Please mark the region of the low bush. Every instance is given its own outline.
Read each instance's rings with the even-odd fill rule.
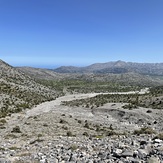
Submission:
[[[144,127],[139,130],[136,130],[132,133],[136,135],[145,134],[156,134],[156,133],[152,128],[148,127]]]
[[[14,133],[21,133],[20,128],[21,127],[17,126],[16,127],[15,126],[11,132]]]

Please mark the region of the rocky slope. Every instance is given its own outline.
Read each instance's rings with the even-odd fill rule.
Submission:
[[[163,161],[163,136],[162,131],[163,122],[161,118],[163,114],[161,110],[143,108],[128,110],[122,108],[122,104],[107,104],[102,107],[98,107],[93,110],[91,108],[73,107],[62,106],[61,101],[91,97],[95,95],[91,94],[84,94],[82,95],[71,95],[58,98],[54,101],[43,103],[39,105],[31,110],[27,110],[23,112],[14,114],[10,117],[6,117],[1,123],[4,122],[0,129],[0,162],[15,163],[44,163],[51,162],[55,163],[68,162],[75,162],[79,163],[84,162],[94,162],[127,163],[162,163]]]
[[[32,78],[24,74],[1,60],[0,61],[0,101],[1,99],[0,108],[0,117],[4,116],[9,113],[22,111],[22,109],[29,108],[44,101],[55,99],[56,95],[55,91],[48,88],[35,82]]]

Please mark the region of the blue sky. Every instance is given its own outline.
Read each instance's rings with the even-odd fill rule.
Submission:
[[[163,62],[163,0],[0,0],[0,59],[5,61],[14,66],[25,66],[44,67],[51,68],[62,65],[69,65],[82,66],[94,63],[120,60],[140,62]]]

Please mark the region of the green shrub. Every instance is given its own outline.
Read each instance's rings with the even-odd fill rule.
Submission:
[[[67,134],[68,137],[72,137],[73,135],[71,131],[68,131]]]
[[[156,134],[156,133],[152,128],[148,127],[144,127],[139,130],[136,130],[132,133],[136,135],[145,134]]]
[[[87,121],[84,126],[84,127],[89,129],[89,125]]]
[[[88,137],[90,135],[86,132],[84,132],[83,135]]]
[[[104,134],[107,136],[117,135],[117,133],[112,130],[108,131]]]
[[[0,123],[4,124],[8,122],[4,119],[0,119]]]
[[[77,120],[79,121],[77,122],[81,124],[83,122],[81,120]]]
[[[62,119],[61,118],[59,123],[64,124],[68,122]]]
[[[70,146],[70,148],[73,152],[74,151],[78,149],[78,146],[74,144]]]
[[[14,133],[21,133],[20,128],[21,127],[17,126],[16,127],[15,126],[11,132]]]
[[[154,139],[158,139],[163,140],[163,133],[159,133]]]

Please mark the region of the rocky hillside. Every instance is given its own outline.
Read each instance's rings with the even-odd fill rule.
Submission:
[[[114,73],[118,74],[123,73],[133,72],[141,74],[152,75],[163,75],[163,63],[137,63],[131,62],[117,61],[115,62],[99,63],[93,64],[89,66],[85,67],[74,67],[70,66],[66,67],[63,66],[53,70],[56,72],[61,73]]]
[[[46,69],[35,68],[29,67],[18,67],[17,69],[22,72],[28,75],[37,80],[53,80],[57,81],[74,80],[86,81],[93,82],[106,82],[115,83],[123,85],[128,85],[151,86],[156,86],[163,85],[163,80],[159,80],[161,79],[155,77],[155,78],[150,77],[150,76],[132,72],[115,74],[116,73],[78,73],[57,73],[52,70]]]
[[[138,73],[134,73],[130,72],[129,73],[115,74],[110,73],[108,74],[96,74],[92,73],[82,74],[76,74],[70,75],[69,73],[69,76],[67,75],[66,79],[77,79],[89,81],[95,82],[99,82],[114,83],[127,86],[152,86],[161,85],[163,84],[163,80],[161,80],[157,78],[151,78],[150,76],[144,75]]]
[[[55,99],[56,95],[56,93],[54,90],[50,90],[50,89],[37,83],[30,77],[24,74],[1,60],[0,61],[0,102],[1,100],[0,107],[0,117],[6,116],[8,114],[14,112],[18,112],[26,108],[29,108],[44,101]]]
[[[53,80],[54,79],[62,79],[64,75],[62,74],[57,73],[52,70],[48,69],[37,68],[29,67],[17,67],[16,69],[32,77],[32,78],[39,79]]]

